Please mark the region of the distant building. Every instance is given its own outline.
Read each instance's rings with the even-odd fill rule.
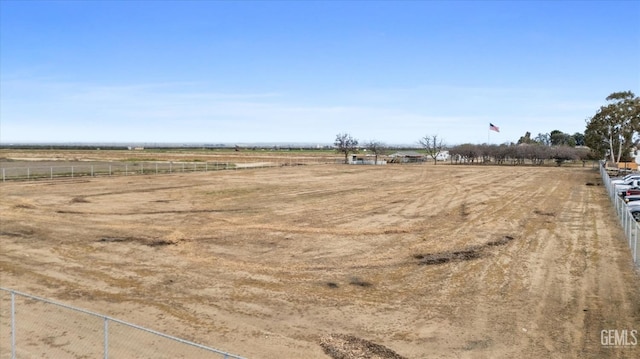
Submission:
[[[439,161],[447,161],[451,158],[450,157],[449,151],[446,150],[444,151],[439,152],[437,156],[436,155],[436,160]]]
[[[351,154],[349,157],[348,163],[350,164],[365,165],[384,165],[387,163],[386,160],[382,160],[380,155],[379,157],[378,155],[378,160],[376,162],[376,158],[375,155],[367,154]]]
[[[415,151],[400,151],[390,155],[391,161],[389,162],[396,163],[407,163],[424,162],[426,158],[424,154],[419,153]]]

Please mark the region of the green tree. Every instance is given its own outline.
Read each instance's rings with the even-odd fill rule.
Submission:
[[[576,132],[571,136],[575,142],[575,145],[578,146],[585,146],[585,135],[579,132]]]
[[[544,146],[550,146],[551,144],[550,134],[548,133],[538,133],[534,141],[539,144],[543,145]]]
[[[585,144],[590,147],[598,154],[602,157],[606,154],[611,162],[619,162],[622,157],[629,153],[634,144],[633,141],[640,130],[640,98],[636,97],[632,91],[614,92],[605,99],[611,103],[605,106],[601,106],[595,115],[587,120],[587,124],[585,132]]]
[[[575,139],[570,135],[563,132],[559,130],[554,130],[550,132],[549,136],[550,140],[550,144],[553,146],[569,146],[574,147],[575,145]]]
[[[527,131],[524,136],[521,136],[518,141],[517,144],[529,144],[533,142],[533,141],[531,138],[531,133]]]

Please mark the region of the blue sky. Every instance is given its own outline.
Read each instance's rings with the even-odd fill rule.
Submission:
[[[424,135],[437,134],[449,144],[517,141],[527,130],[534,135],[557,129],[567,133],[584,132],[586,119],[594,114],[611,92],[630,90],[640,95],[640,1],[497,1],[493,2],[451,1],[328,1],[238,1],[0,1],[0,143],[35,142],[252,143],[257,142],[332,143],[337,133],[348,132],[362,142],[375,139],[390,144],[415,144]],[[490,122],[501,128],[501,133],[488,132]]]

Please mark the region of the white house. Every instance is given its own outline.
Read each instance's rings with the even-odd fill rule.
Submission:
[[[438,161],[447,161],[450,159],[450,155],[448,150],[444,150],[446,151],[442,151],[437,154],[436,159]]]

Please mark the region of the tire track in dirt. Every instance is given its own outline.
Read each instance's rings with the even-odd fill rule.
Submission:
[[[550,238],[548,234],[536,235],[534,229],[547,220],[545,214],[519,223],[530,228],[521,228],[514,236],[518,238],[513,244],[496,249],[494,256],[476,261],[464,262],[451,269],[451,274],[443,283],[440,295],[449,298],[464,298],[466,293],[476,293],[483,298],[476,303],[455,303],[454,317],[462,319],[461,324],[467,322],[469,317],[473,318],[473,329],[464,333],[486,333],[482,336],[472,336],[467,339],[467,344],[461,348],[477,353],[470,357],[476,357],[479,352],[472,350],[485,350],[489,348],[510,352],[515,356],[523,355],[525,348],[532,356],[551,357],[556,353],[567,353],[556,341],[561,335],[571,333],[572,346],[581,339],[576,333],[562,329],[555,329],[558,323],[549,323],[539,318],[562,318],[562,311],[557,317],[549,313],[549,307],[567,300],[561,295],[563,287],[572,287],[567,270],[554,268],[565,259],[559,256],[576,251],[569,246],[564,247],[558,246],[558,238]],[[557,213],[556,201],[564,203],[565,199],[554,198],[553,193],[559,189],[556,184],[536,191],[524,200],[528,203],[535,203],[539,213]],[[558,213],[572,213],[565,218],[561,216],[560,221],[582,221],[581,213],[585,211],[574,203],[570,202]],[[532,289],[526,289],[530,285],[527,278],[530,270],[543,272],[532,276],[538,278]],[[570,195],[569,201],[577,201],[584,207],[587,202],[578,196]],[[513,348],[502,344],[527,342],[527,337],[530,344]],[[529,307],[536,302],[536,311],[530,315],[521,309]],[[542,334],[538,332],[550,328],[557,331],[558,338],[549,333]],[[486,305],[488,299],[500,308],[502,315],[495,312],[495,307]],[[491,215],[496,216],[506,207],[498,207]],[[555,237],[560,237],[565,229],[563,227]],[[483,287],[481,283],[492,283],[491,287]],[[469,277],[469,273],[475,273],[472,281]],[[470,345],[474,343],[486,343],[479,346]],[[533,259],[522,260],[533,255]],[[532,295],[539,299],[531,300]],[[495,348],[500,343],[503,347]],[[519,294],[524,290],[525,296]],[[575,213],[568,212],[575,209]],[[548,258],[543,260],[534,258]]]
[[[628,270],[632,260],[621,229],[618,224],[604,189],[599,188],[590,190],[592,203],[607,203],[606,211],[592,212],[589,225],[592,230],[589,240],[590,245],[586,249],[588,261],[584,271],[577,279],[585,290],[579,292],[580,296],[578,301],[584,312],[584,335],[580,355],[587,358],[637,358],[640,354],[640,347],[636,346],[631,348],[612,348],[601,345],[601,330],[630,330],[640,328],[640,301],[632,299],[640,295],[640,288],[637,284],[637,276]]]
[[[69,203],[72,198],[90,193],[114,192],[128,181],[98,181],[65,190],[61,185],[53,192],[15,191],[1,209],[32,202],[34,208],[19,208],[3,219],[11,251],[0,257],[7,283],[28,287],[46,296],[65,298],[82,307],[126,314],[131,322],[162,328],[254,358],[324,358],[317,340],[327,333],[342,332],[388,346],[404,356],[414,358],[611,357],[622,357],[635,352],[601,351],[597,329],[602,325],[635,325],[638,315],[633,304],[640,296],[620,287],[627,278],[617,281],[607,276],[625,273],[625,243],[610,249],[618,223],[600,218],[601,203],[585,194],[602,189],[585,186],[579,169],[420,165],[415,167],[373,168],[341,166],[271,170],[167,178],[166,186],[196,182],[199,187],[93,198],[90,202]],[[436,265],[422,265],[414,255],[452,256],[448,262]],[[57,209],[84,212],[130,213],[130,217],[55,213]],[[465,249],[478,249],[480,258],[461,260]],[[583,321],[596,328],[595,338],[586,330],[578,334]],[[46,230],[29,232],[27,223],[41,223]],[[173,241],[163,246],[143,245],[157,240]],[[620,251],[614,257],[601,255],[608,250]],[[209,212],[247,208],[252,211]],[[508,235],[515,239],[495,245]],[[575,312],[587,309],[582,318]]]

